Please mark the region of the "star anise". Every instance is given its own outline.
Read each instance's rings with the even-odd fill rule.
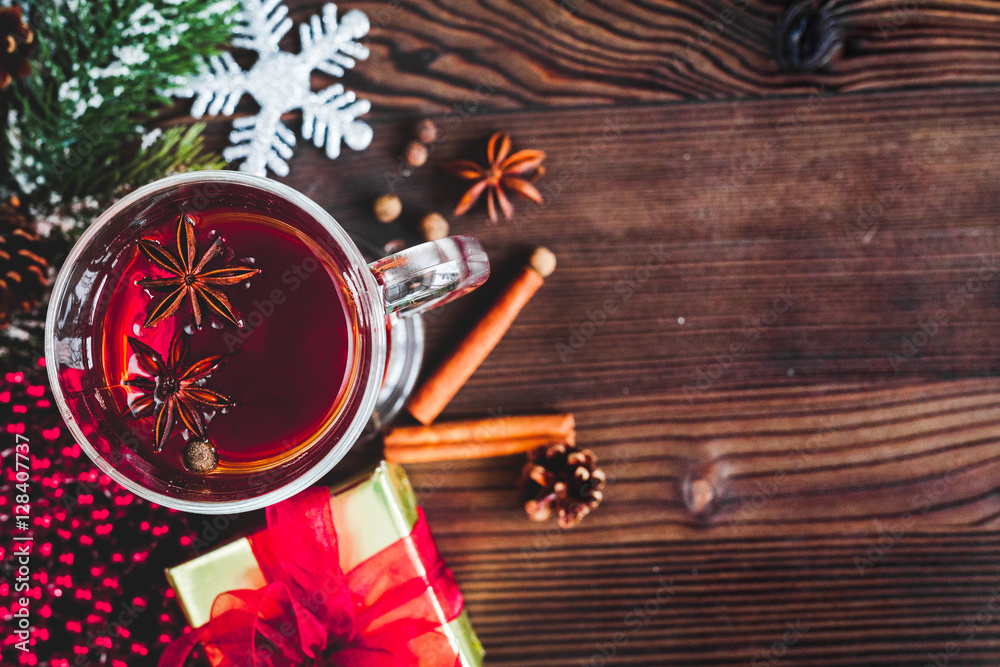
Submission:
[[[129,344],[136,357],[139,367],[151,375],[130,377],[121,384],[140,390],[142,394],[132,400],[121,416],[140,418],[155,414],[155,440],[154,451],[159,453],[171,431],[177,416],[198,440],[207,440],[206,425],[201,413],[206,407],[214,410],[232,406],[232,402],[228,397],[197,384],[208,377],[222,362],[224,355],[216,355],[186,363],[189,348],[187,335],[178,329],[171,341],[167,359],[144,343],[132,337],[128,337]]]
[[[174,314],[180,307],[186,298],[190,299],[196,326],[201,327],[203,303],[217,314],[237,327],[242,327],[243,323],[238,313],[219,288],[240,283],[259,273],[258,269],[242,265],[233,265],[207,271],[205,265],[224,250],[222,239],[217,237],[206,252],[196,262],[197,244],[193,222],[185,213],[179,217],[176,234],[177,254],[152,239],[141,239],[138,243],[143,254],[159,268],[171,275],[167,278],[146,278],[137,283],[141,286],[157,292],[167,293],[166,297],[149,312],[143,326],[151,327]]]
[[[499,219],[497,211],[498,205],[506,220],[513,218],[514,208],[507,195],[506,190],[540,204],[544,201],[537,188],[531,182],[544,173],[542,163],[546,156],[543,151],[531,150],[522,150],[510,155],[511,141],[508,134],[496,133],[490,139],[487,146],[488,165],[484,167],[469,160],[459,160],[444,165],[445,169],[458,177],[476,182],[464,195],[455,209],[455,215],[463,215],[475,204],[485,191],[489,218],[495,224]]]

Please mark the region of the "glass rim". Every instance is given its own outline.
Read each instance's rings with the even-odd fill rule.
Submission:
[[[178,499],[153,490],[120,472],[93,447],[68,406],[58,375],[55,346],[56,312],[69,286],[69,267],[73,266],[91,245],[94,239],[121,211],[143,198],[169,188],[211,181],[235,184],[260,189],[285,199],[313,218],[341,248],[364,282],[363,294],[355,294],[359,303],[367,303],[376,324],[384,323],[387,317],[381,291],[368,263],[355,243],[332,215],[307,196],[288,186],[268,178],[227,170],[189,172],[166,177],[140,187],[112,204],[88,227],[75,243],[59,270],[50,296],[45,325],[45,356],[48,379],[60,415],[81,448],[101,471],[123,487],[141,497],[166,507],[197,514],[238,513],[263,508],[293,496],[316,482],[339,462],[360,438],[375,408],[386,361],[384,352],[387,346],[385,325],[367,327],[371,345],[368,378],[358,378],[364,385],[364,394],[349,425],[341,437],[320,460],[298,477],[262,495],[236,500],[219,501]],[[355,292],[353,281],[347,280],[348,285]]]

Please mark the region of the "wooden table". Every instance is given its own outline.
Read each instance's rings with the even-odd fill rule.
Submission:
[[[428,363],[441,359],[535,244],[548,245],[559,255],[559,268],[445,414],[445,418],[560,411],[576,413],[580,442],[596,451],[609,478],[605,504],[570,532],[528,522],[513,489],[523,458],[408,467],[441,549],[456,574],[491,665],[879,664],[1000,665],[1000,454],[997,423],[1000,409],[1000,4],[991,0],[842,0],[813,15],[797,51],[789,33],[776,28],[789,3],[764,0],[344,0],[340,9],[360,8],[371,16],[370,57],[344,80],[373,104],[374,145],[331,162],[311,147],[299,146],[287,181],[324,205],[354,233],[381,243],[397,238],[415,241],[415,222],[425,211],[451,212],[462,186],[438,167],[444,160],[477,155],[492,131],[511,131],[516,146],[548,152],[544,207],[519,200],[514,223],[488,224],[482,208],[452,222],[452,231],[479,236],[492,256],[495,277],[480,292],[430,317]],[[415,119],[434,116],[444,132],[427,166],[406,177],[397,159]],[[403,221],[385,227],[371,218],[371,199],[392,189],[405,201]],[[290,2],[296,22],[318,11],[318,2]],[[353,453],[343,470],[380,456],[373,447]],[[217,147],[223,145],[228,121],[211,122]],[[799,69],[779,69],[778,44]],[[817,54],[809,38],[833,48]]]

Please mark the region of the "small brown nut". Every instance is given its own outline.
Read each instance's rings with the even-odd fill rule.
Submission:
[[[435,123],[429,119],[424,119],[415,123],[414,130],[414,135],[418,141],[428,144],[434,143],[438,138],[438,129]]]
[[[386,194],[378,197],[373,204],[373,211],[376,218],[383,223],[390,223],[397,219],[401,213],[402,209],[402,204],[400,199],[397,195],[391,194]]]
[[[427,241],[434,241],[448,236],[449,232],[449,225],[446,219],[438,213],[433,212],[426,215],[421,219],[419,227],[422,237]]]
[[[413,167],[419,167],[424,165],[427,161],[429,154],[427,147],[422,143],[418,141],[412,141],[404,148],[403,157],[407,164]]]
[[[191,472],[196,473],[206,473],[210,472],[216,468],[218,464],[218,454],[214,445],[209,442],[201,440],[191,440],[185,447],[183,451],[183,462],[186,469]]]

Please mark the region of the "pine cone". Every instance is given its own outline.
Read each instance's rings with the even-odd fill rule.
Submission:
[[[14,78],[21,79],[27,76],[30,72],[30,66],[28,58],[34,46],[34,34],[24,20],[20,6],[0,8],[0,89],[7,88]]]
[[[558,526],[568,528],[577,523],[601,502],[606,478],[603,472],[596,467],[596,458],[591,450],[582,450],[574,445],[559,443],[538,448],[529,453],[527,462],[523,469],[519,486],[521,497],[530,518],[535,521],[545,521],[551,517],[554,508],[557,512]]]
[[[0,204],[0,329],[9,324],[12,314],[18,310],[28,310],[37,303],[48,280],[48,263],[44,256],[44,241],[30,230],[29,219],[15,206],[16,200],[9,204]]]

